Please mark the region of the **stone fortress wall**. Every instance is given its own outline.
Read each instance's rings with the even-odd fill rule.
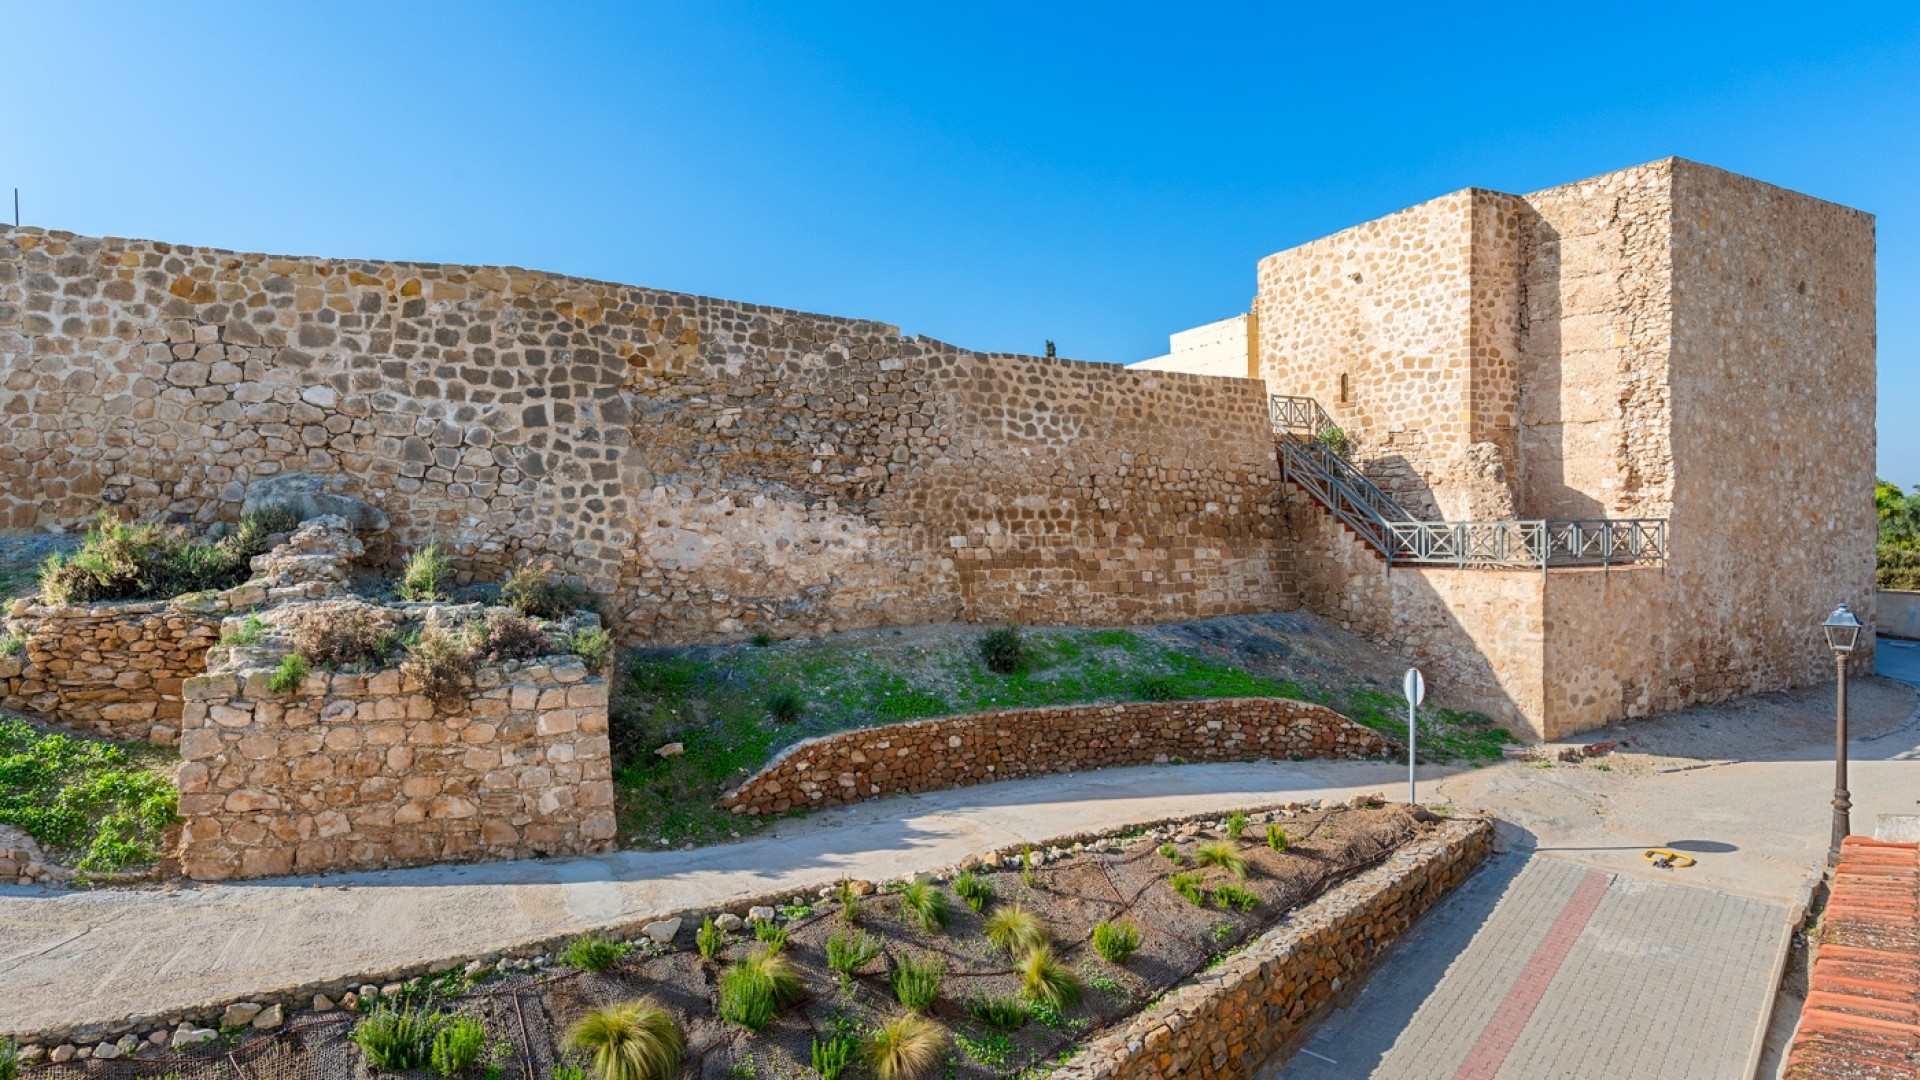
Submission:
[[[493,575],[525,555],[553,555],[613,605],[612,621],[631,641],[684,642],[948,619],[1123,623],[1267,610],[1292,604],[1285,550],[1277,541],[1277,468],[1259,383],[965,351],[887,326],[519,270],[252,255],[160,243],[0,227],[0,524],[74,527],[103,503],[202,522],[236,516],[244,483],[292,469],[332,476],[391,516],[396,550],[439,539],[471,573]]]
[[[1874,348],[1873,224],[1869,215],[1672,158],[1526,196],[1470,188],[1263,260],[1247,328],[1259,380],[968,352],[893,327],[513,269],[289,258],[0,227],[0,524],[74,526],[102,503],[203,522],[235,516],[246,483],[294,469],[331,476],[393,517],[387,554],[439,539],[471,574],[494,575],[527,555],[552,555],[604,597],[627,642],[682,643],[953,619],[1053,623],[1130,623],[1287,608],[1302,602],[1406,653],[1436,676],[1436,689],[1546,739],[1648,712],[1823,679],[1829,665],[1812,626],[1840,601],[1873,619],[1871,482]],[[1284,490],[1265,411],[1267,391],[1315,397],[1357,441],[1356,460],[1414,511],[1448,519],[1662,517],[1670,522],[1665,567],[1535,573],[1384,566],[1301,495]]]
[[[1449,520],[1667,518],[1669,555],[1666,566],[1521,572],[1424,567],[1391,571],[1298,492],[1286,496],[1298,587],[1306,605],[1405,652],[1509,722],[1550,740],[1613,720],[1830,678],[1831,660],[1815,626],[1839,602],[1872,621],[1873,522],[1862,492],[1871,489],[1874,410],[1874,236],[1871,216],[1693,162],[1670,159],[1529,195],[1463,191],[1263,260],[1257,301],[1261,374],[1274,392],[1315,397],[1357,441],[1356,460],[1415,512]],[[1847,452],[1833,453],[1835,432],[1848,433]]]

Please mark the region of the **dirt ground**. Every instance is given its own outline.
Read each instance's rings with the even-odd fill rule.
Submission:
[[[994,894],[982,915],[943,885],[950,911],[941,931],[924,931],[893,890],[883,889],[862,899],[852,927],[835,899],[782,909],[786,953],[806,983],[805,999],[781,1011],[763,1032],[752,1033],[718,1019],[718,980],[725,965],[763,947],[749,931],[733,933],[717,960],[704,960],[692,946],[696,926],[684,925],[672,949],[644,944],[602,973],[555,969],[486,980],[430,1006],[477,1015],[486,1026],[502,1077],[547,1077],[567,1059],[561,1048],[564,1031],[590,1009],[647,995],[673,1010],[686,1033],[690,1069],[702,1080],[814,1080],[810,1057],[814,1039],[859,1038],[901,1012],[888,976],[903,957],[935,964],[945,972],[939,998],[928,1013],[946,1035],[942,1075],[953,1080],[1005,1077],[1057,1056],[1107,1025],[1130,1015],[1345,877],[1379,861],[1426,829],[1406,806],[1385,808],[1281,811],[1253,815],[1239,841],[1229,840],[1224,820],[1099,842],[1034,866],[1030,885],[1016,865],[980,869]],[[76,1062],[33,1071],[46,1080],[175,1076],[179,1080],[271,1075],[281,1080],[392,1076],[371,1069],[345,1041],[351,1016],[337,1013],[294,1015],[287,1031],[187,1054],[147,1054],[133,1060]],[[981,996],[1017,996],[1021,984],[1008,955],[984,936],[986,917],[1016,903],[1041,918],[1062,961],[1077,974],[1086,991],[1082,1002],[1060,1011],[1032,1008],[1027,1022],[1012,1031],[997,1030],[971,1015],[967,1004]],[[1176,870],[1198,870],[1208,891],[1232,883],[1260,898],[1253,911],[1238,911],[1210,898],[1202,907],[1175,893],[1168,880]],[[1129,921],[1141,930],[1142,948],[1122,965],[1099,959],[1088,939],[1102,920]],[[881,954],[846,980],[825,962],[828,938],[857,932],[872,936]],[[1248,864],[1244,880],[1222,867],[1195,867],[1196,849],[1224,841]],[[1286,831],[1286,851],[1267,846],[1268,822]],[[1161,852],[1165,842],[1179,853],[1178,865]]]

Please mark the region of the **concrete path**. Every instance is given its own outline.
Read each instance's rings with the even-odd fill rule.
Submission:
[[[1388,764],[1309,762],[1131,768],[1019,781],[870,803],[787,822],[749,841],[685,852],[626,852],[595,859],[503,863],[182,888],[61,893],[18,887],[0,888],[0,1033],[154,1016],[317,981],[367,975],[409,964],[487,953],[528,942],[676,910],[710,907],[786,889],[809,892],[843,877],[876,880],[951,865],[967,855],[1161,818],[1292,799],[1343,798],[1364,791],[1385,791],[1405,770]]]
[[[1497,858],[1427,917],[1376,970],[1355,1000],[1325,1021],[1289,1062],[1262,1075],[1262,1080],[1643,1080],[1745,1080],[1787,927],[1786,906],[1678,885],[1637,880],[1546,857],[1508,855]]]

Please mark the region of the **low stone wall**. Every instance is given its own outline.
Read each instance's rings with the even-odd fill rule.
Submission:
[[[722,799],[721,805],[736,814],[778,813],[793,809],[839,805],[874,797],[950,788],[1030,776],[1103,767],[1186,761],[1235,761],[1253,758],[1362,758],[1386,753],[1390,744],[1377,733],[1325,707],[1286,699],[1243,698],[1190,701],[1083,705],[984,713],[844,732],[799,742]]]
[[[1330,1004],[1337,991],[1365,973],[1381,953],[1469,874],[1492,850],[1494,831],[1489,820],[1461,820],[1442,823],[1432,834],[1396,852],[1386,863],[1360,875],[1299,910],[1226,961],[1094,1041],[1071,1062],[1052,1072],[1055,1080],[1247,1080],[1262,1071]]]
[[[159,601],[134,601],[64,606],[41,605],[29,598],[14,602],[6,631],[26,637],[24,653],[0,658],[0,705],[41,716],[108,739],[171,745],[177,741],[182,710],[182,681],[205,671],[205,653],[217,640],[224,615],[266,601],[266,589],[243,587],[226,593]]]
[[[393,669],[370,674],[311,673],[295,693],[274,694],[265,668],[212,674],[186,680],[179,780],[183,871],[192,878],[213,879],[377,868],[437,862],[571,855],[611,850],[616,833],[607,728],[608,683],[570,655],[481,668],[466,699],[437,707],[416,682]]]
[[[1882,636],[1906,639],[1920,639],[1920,591],[1877,590],[1877,633]]]

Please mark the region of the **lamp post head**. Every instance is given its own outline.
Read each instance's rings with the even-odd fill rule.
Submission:
[[[1828,617],[1823,626],[1829,646],[1837,656],[1843,656],[1852,652],[1856,647],[1862,625],[1846,605],[1841,605]]]

